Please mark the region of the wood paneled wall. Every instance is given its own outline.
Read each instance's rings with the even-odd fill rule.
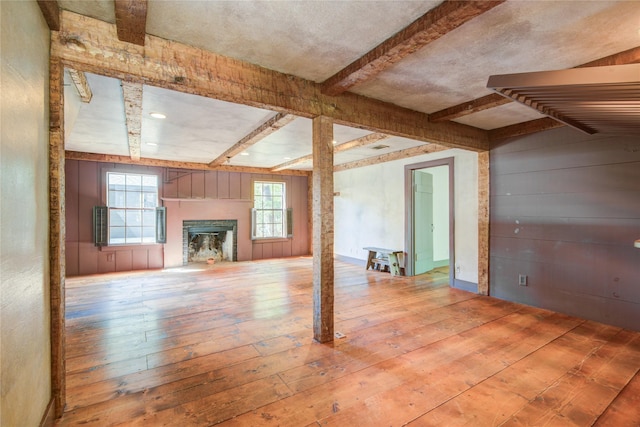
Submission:
[[[632,247],[634,240],[640,238],[640,141],[632,137],[585,135],[567,127],[512,140],[491,150],[490,293],[496,297],[529,304],[640,331],[640,249]],[[528,286],[518,286],[519,274],[527,275]]]
[[[293,208],[293,238],[259,241],[252,241],[252,260],[305,255],[309,255],[308,230],[308,211],[307,206],[308,180],[307,176],[277,175],[214,171],[184,171],[180,172],[171,172],[169,176],[175,175],[179,177],[163,185],[163,196],[167,198],[188,199],[223,199],[252,200],[252,183],[256,180],[263,180],[282,181],[286,183],[287,199],[287,208]],[[238,230],[238,239],[250,239],[250,230]]]
[[[204,207],[218,199],[251,201],[251,184],[255,180],[276,180],[286,182],[288,207],[294,208],[294,238],[250,242],[250,230],[238,230],[238,239],[252,246],[250,259],[258,259],[305,255],[309,255],[308,233],[307,176],[268,175],[234,172],[172,170],[168,172],[162,168],[71,160],[66,161],[66,205],[67,209],[66,224],[67,228],[66,249],[67,275],[71,276],[110,272],[160,268],[164,266],[164,245],[118,246],[98,248],[94,246],[92,238],[92,207],[103,203],[102,177],[106,169],[158,174],[161,182],[160,196],[167,199],[198,200]],[[168,241],[166,245],[178,245],[182,248],[182,242]]]
[[[116,164],[111,164],[72,160],[66,160],[66,269],[67,276],[72,276],[111,272],[163,268],[163,245],[139,245],[115,246],[98,248],[94,246],[92,234],[92,208],[97,205],[104,205],[103,194],[103,181],[102,176],[106,169],[126,171],[136,171],[144,173],[157,174],[162,178],[163,168],[144,167]]]

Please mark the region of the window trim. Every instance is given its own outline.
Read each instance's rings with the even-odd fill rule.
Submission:
[[[163,175],[162,171],[157,169],[151,170],[144,168],[127,168],[107,167],[103,166],[101,169],[100,179],[101,195],[101,205],[107,208],[107,237],[106,244],[99,246],[100,250],[109,250],[109,248],[141,248],[147,246],[156,246],[166,244],[166,229],[167,225],[166,208],[162,202],[162,196]],[[127,174],[155,176],[157,179],[157,203],[154,214],[156,218],[156,224],[154,232],[155,242],[125,243],[109,243],[109,223],[108,219],[109,215],[108,194],[108,173],[114,173]],[[164,232],[165,242],[158,241],[158,226],[157,222],[158,216],[158,211],[161,207],[164,212]]]
[[[289,229],[288,226],[287,219],[289,215],[289,211],[293,209],[289,205],[289,197],[287,187],[287,181],[273,178],[267,178],[265,179],[255,179],[251,181],[251,198],[252,206],[250,216],[251,223],[250,226],[250,236],[252,241],[258,241],[262,243],[267,243],[271,241],[284,241],[292,239],[292,234],[287,233]],[[255,235],[256,229],[256,213],[258,210],[255,206],[255,183],[273,183],[282,184],[283,186],[284,201],[282,210],[283,218],[282,222],[283,230],[283,236],[278,236],[258,237]]]

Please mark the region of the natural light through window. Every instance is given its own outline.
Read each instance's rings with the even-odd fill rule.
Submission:
[[[156,243],[156,208],[158,204],[158,177],[153,175],[107,172],[107,182],[109,217],[109,244],[115,245],[120,244]]]
[[[253,239],[276,238],[282,238],[287,237],[286,232],[286,190],[284,182],[277,182],[255,181],[254,186],[253,232]]]

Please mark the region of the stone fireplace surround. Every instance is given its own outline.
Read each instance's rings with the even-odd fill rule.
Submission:
[[[237,261],[238,258],[237,253],[237,220],[183,220],[183,265],[187,265],[189,256],[189,233],[199,232],[200,233],[210,233],[226,231],[232,231],[233,235],[233,253],[232,257],[233,261]]]

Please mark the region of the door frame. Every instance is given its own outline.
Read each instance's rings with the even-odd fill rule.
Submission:
[[[405,246],[407,253],[405,265],[405,269],[407,276],[414,276],[414,210],[413,171],[446,165],[449,167],[448,175],[449,179],[449,285],[454,286],[455,254],[454,242],[455,232],[455,213],[454,196],[455,192],[454,185],[454,157],[446,158],[405,165]]]

